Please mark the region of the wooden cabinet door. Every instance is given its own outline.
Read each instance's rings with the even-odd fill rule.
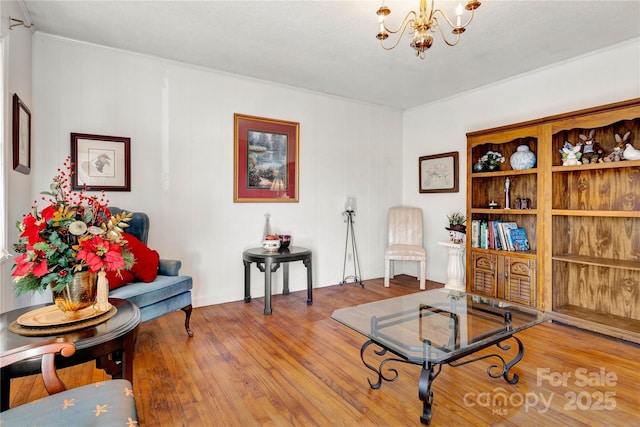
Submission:
[[[520,258],[507,255],[504,259],[504,298],[510,301],[523,304],[535,306],[536,302],[536,263],[534,259]]]
[[[470,292],[495,297],[497,288],[497,256],[493,254],[484,253],[472,251],[472,266],[471,287]]]

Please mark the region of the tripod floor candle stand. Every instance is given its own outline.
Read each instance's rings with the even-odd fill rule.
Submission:
[[[345,217],[345,221],[347,225],[344,256],[343,271],[343,279],[340,283],[340,285],[346,284],[350,278],[354,283],[359,283],[363,287],[365,286],[362,282],[356,243],[353,225],[355,213],[353,210],[346,210],[341,214]],[[351,247],[353,258],[353,275],[346,276],[346,269],[348,250],[349,238],[351,235]]]

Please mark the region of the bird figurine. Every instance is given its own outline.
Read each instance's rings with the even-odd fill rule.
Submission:
[[[629,160],[640,160],[640,150],[634,148],[630,143],[626,143],[626,147],[623,153],[623,155],[624,159]]]
[[[621,138],[617,133],[615,136],[618,145],[623,145],[626,147],[623,152],[622,155],[625,160],[640,160],[640,150],[635,149],[631,143],[628,139],[629,139],[631,132],[627,131]]]

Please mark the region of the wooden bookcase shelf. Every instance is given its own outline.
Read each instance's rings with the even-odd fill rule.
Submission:
[[[569,305],[554,308],[553,312],[547,313],[553,320],[562,323],[591,330],[617,338],[638,343],[640,340],[640,321],[632,319],[628,317],[602,313],[602,311],[586,309],[582,307]]]
[[[537,174],[537,168],[532,168],[525,170],[502,170],[491,172],[474,172],[473,178],[482,178],[489,177],[487,178],[505,177],[509,176],[510,177],[522,175],[533,175]]]
[[[612,211],[590,210],[569,210],[555,209],[551,211],[553,216],[572,216],[595,217],[609,217],[616,218],[623,217],[636,218],[640,217],[640,211]]]
[[[514,221],[527,230],[531,250],[526,252],[511,252],[471,247],[471,239],[467,239],[467,266],[468,290],[533,305],[548,312],[554,320],[640,343],[640,160],[563,166],[560,152],[566,141],[574,145],[591,132],[606,154],[610,153],[617,143],[616,136],[631,132],[628,142],[640,150],[640,98],[467,134],[467,214],[468,224],[475,219],[489,221]],[[537,156],[536,167],[522,171],[511,169],[508,159],[518,145],[527,145]],[[473,166],[488,150],[501,152],[507,160],[499,171],[474,173]],[[511,183],[511,203],[518,197],[531,199],[531,210],[504,209],[504,184],[507,176]],[[496,209],[487,208],[491,200],[501,205]],[[515,274],[518,284],[511,283]]]
[[[471,208],[472,213],[492,215],[537,215],[537,209],[501,209],[479,208]]]
[[[500,255],[510,255],[508,254],[514,255],[518,257],[536,259],[537,255],[536,251],[513,251],[511,252],[503,250],[488,249],[482,248],[473,248],[473,250],[480,253],[484,253]]]
[[[500,298],[527,305],[538,306],[540,300],[537,267],[539,257],[537,251],[537,231],[539,219],[538,201],[539,167],[523,170],[512,170],[509,159],[520,145],[526,145],[534,153],[538,153],[538,127],[525,125],[512,128],[507,127],[468,135],[467,170],[467,229],[473,220],[516,222],[518,226],[526,229],[530,247],[529,251],[510,251],[471,247],[471,238],[467,238],[467,263],[468,291]],[[498,151],[507,159],[497,172],[472,172],[473,164],[488,151]],[[516,198],[528,198],[531,202],[530,209],[515,209]],[[505,184],[507,177],[510,181],[511,204],[509,209],[505,209]],[[492,209],[487,206],[493,201],[500,205]]]
[[[562,261],[572,263],[602,267],[609,268],[614,268],[626,270],[635,270],[640,271],[640,261],[633,261],[616,259],[606,258],[601,258],[590,256],[586,256],[567,254],[561,254],[557,255],[553,255],[552,259],[556,261]]]
[[[567,173],[576,171],[589,170],[608,169],[624,167],[629,167],[640,166],[640,160],[625,160],[621,166],[621,162],[600,163],[584,165],[568,166],[552,166],[552,172],[560,172]]]

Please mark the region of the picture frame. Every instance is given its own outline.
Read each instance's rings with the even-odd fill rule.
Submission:
[[[419,193],[438,193],[459,192],[459,152],[449,152],[435,155],[423,156],[419,158]]]
[[[253,202],[295,203],[299,201],[299,123],[234,113],[234,203]]]
[[[24,174],[29,174],[31,167],[31,114],[29,109],[15,92],[13,98],[13,123],[12,127],[13,151],[13,169]]]
[[[130,138],[79,133],[71,133],[72,188],[76,190],[101,191],[131,191],[131,170],[130,147]]]

